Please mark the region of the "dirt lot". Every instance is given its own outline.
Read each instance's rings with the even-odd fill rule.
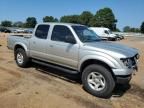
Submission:
[[[144,50],[144,38],[128,38],[119,42],[139,49],[140,51],[141,56],[139,66],[139,70],[133,78],[130,85],[128,86],[118,86],[113,93],[113,96],[109,99],[101,99],[93,96],[84,91],[81,84],[80,85],[79,76],[77,75],[72,75],[62,72],[59,70],[48,68],[34,64],[33,65],[32,67],[24,69],[17,67],[14,60],[13,59],[13,52],[7,49],[6,38],[7,38],[7,34],[0,34],[0,108],[143,108],[144,106]]]

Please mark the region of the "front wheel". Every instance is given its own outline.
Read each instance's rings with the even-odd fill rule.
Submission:
[[[104,67],[100,65],[92,64],[94,65],[89,65],[89,66],[85,68],[82,74],[82,82],[85,89],[87,91],[91,94],[98,97],[106,98],[110,96],[111,96],[113,90],[115,86],[115,82],[112,76],[110,71]]]
[[[27,67],[29,62],[29,58],[27,56],[25,51],[23,50],[25,49],[19,48],[17,50],[16,48],[15,54],[15,58],[16,62],[19,67],[23,67],[23,68]]]

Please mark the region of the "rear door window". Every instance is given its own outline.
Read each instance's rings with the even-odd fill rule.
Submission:
[[[47,39],[48,34],[50,26],[51,25],[39,25],[36,30],[35,35],[37,38],[43,39]]]

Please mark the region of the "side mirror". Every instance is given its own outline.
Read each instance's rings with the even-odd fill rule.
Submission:
[[[106,29],[104,32],[105,34],[109,35],[109,33]]]
[[[74,37],[70,35],[68,35],[67,37],[66,35],[65,42],[72,44],[76,44],[76,41]]]

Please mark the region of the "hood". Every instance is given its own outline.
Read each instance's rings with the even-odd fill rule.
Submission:
[[[120,58],[126,58],[135,56],[138,52],[138,50],[134,48],[129,47],[121,44],[109,42],[101,41],[98,42],[84,43],[84,47],[82,48],[89,50],[93,50],[105,53],[110,55],[113,56]]]
[[[116,37],[116,35],[114,34],[109,34],[109,37]]]

